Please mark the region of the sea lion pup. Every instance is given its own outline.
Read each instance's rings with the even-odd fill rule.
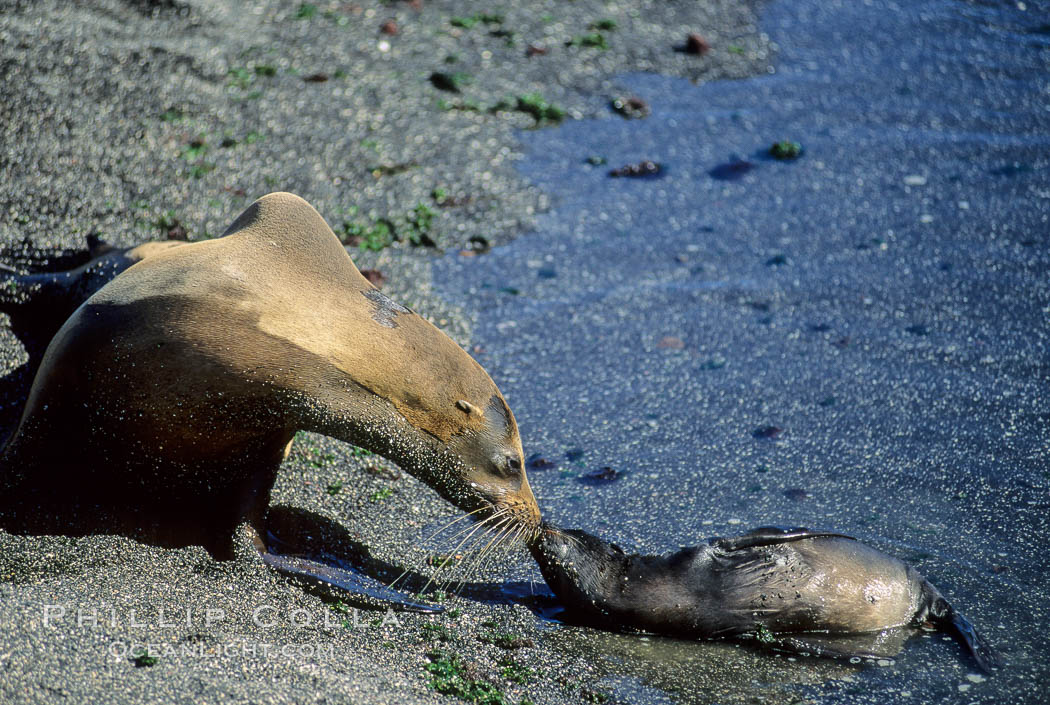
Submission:
[[[796,529],[760,528],[738,537],[708,539],[705,543],[663,556],[626,555],[620,548],[580,530],[563,530],[545,522],[531,550],[548,585],[565,605],[598,626],[617,629],[628,628],[679,637],[698,638],[732,637],[753,639],[790,650],[839,657],[873,656],[806,639],[806,632],[830,636],[880,632],[896,627],[917,627],[929,624],[960,639],[984,671],[1000,665],[995,651],[966,618],[954,610],[935,588],[906,563],[842,534]]]
[[[497,530],[528,536],[539,526],[539,511],[524,471],[521,444],[514,417],[493,381],[477,362],[431,323],[383,295],[362,276],[321,216],[304,199],[277,192],[259,199],[240,215],[221,238],[160,248],[126,269],[77,308],[48,345],[19,424],[0,456],[0,478],[8,484],[6,513],[23,526],[46,513],[89,529],[111,525],[166,545],[202,544],[219,557],[233,556],[243,526],[268,563],[333,582],[330,569],[265,553],[265,516],[275,476],[297,430],[317,432],[364,447],[397,463],[452,503]]]

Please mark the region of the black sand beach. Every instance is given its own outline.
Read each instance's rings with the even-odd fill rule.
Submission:
[[[121,246],[167,236],[215,237],[249,202],[272,190],[291,190],[310,201],[346,241],[358,266],[383,272],[385,292],[439,324],[488,369],[516,412],[539,505],[552,517],[648,554],[765,524],[808,525],[850,533],[914,564],[1001,648],[1009,670],[987,679],[940,637],[919,636],[883,666],[783,657],[728,643],[688,643],[562,626],[540,619],[552,605],[537,571],[521,548],[448,574],[467,581],[443,616],[393,615],[281,576],[260,564],[214,561],[202,548],[160,549],[115,536],[45,537],[0,533],[0,698],[5,702],[445,702],[533,703],[1040,702],[1047,679],[1047,446],[1048,181],[1045,78],[1047,16],[1014,6],[935,0],[902,9],[882,2],[849,9],[806,0],[754,3],[539,2],[501,8],[481,3],[226,3],[96,2],[0,4],[1,158],[0,260],[15,267],[39,267],[81,248],[90,233]],[[300,435],[274,489],[274,516],[301,526],[295,538],[390,581],[406,568],[426,576],[449,542],[423,540],[460,514],[391,464],[320,436]],[[13,424],[27,388],[20,342],[1,326],[3,424]],[[608,170],[647,160],[663,165],[661,179],[609,178]],[[764,151],[779,139],[799,139],[805,151],[795,163],[771,160]],[[646,100],[650,116],[624,120],[609,102],[634,95]],[[679,51],[692,31],[712,46],[702,57]]]
[[[498,8],[478,2],[242,3],[117,1],[84,3],[4,3],[0,8],[0,73],[2,77],[0,239],[5,263],[23,268],[62,266],[92,233],[119,247],[170,236],[196,240],[217,236],[254,198],[279,189],[306,197],[349,242],[357,265],[383,272],[386,293],[420,311],[467,347],[474,314],[432,294],[430,264],[441,251],[477,250],[508,241],[529,228],[551,199],[520,176],[513,166],[521,157],[515,132],[606,114],[608,102],[624,93],[615,79],[623,71],[653,70],[699,81],[753,75],[770,65],[769,41],[759,36],[751,4],[716,0],[702,3],[544,2]],[[595,677],[584,659],[556,657],[536,645],[537,619],[525,606],[496,606],[509,565],[531,572],[525,551],[496,557],[471,579],[490,594],[487,603],[463,598],[441,619],[400,614],[400,623],[382,624],[383,611],[352,612],[332,593],[303,588],[263,567],[214,562],[203,549],[162,550],[117,537],[26,537],[0,534],[1,698],[5,702],[81,701],[442,702],[450,700],[432,689],[428,653],[442,649],[466,662],[472,679],[508,702],[585,700]],[[373,568],[377,576],[391,581],[403,567],[433,572],[426,560],[440,545],[421,540],[458,513],[430,490],[391,466],[322,437],[302,437],[275,489],[274,506],[315,517],[319,531],[335,530],[325,549]],[[3,327],[5,436],[25,398],[22,345]],[[702,32],[715,48],[703,57],[676,51],[690,32]],[[139,667],[130,652],[148,643],[158,653],[156,665]],[[567,46],[575,39],[598,34],[607,46]]]

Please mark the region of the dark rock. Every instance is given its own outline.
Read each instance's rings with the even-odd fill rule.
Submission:
[[[708,53],[711,48],[710,43],[697,33],[690,33],[687,37],[684,49],[685,53],[702,56]]]
[[[653,178],[662,174],[663,168],[661,164],[650,160],[646,160],[635,164],[626,165],[609,171],[609,176],[614,177],[643,178]]]
[[[386,280],[386,276],[381,271],[374,269],[361,269],[361,274],[374,286],[381,289]]]
[[[606,466],[589,472],[582,475],[577,480],[583,484],[596,485],[602,485],[611,483],[621,478],[624,474],[610,467]]]
[[[651,113],[651,109],[648,103],[642,98],[635,96],[619,97],[612,100],[610,104],[613,110],[618,114],[627,119],[638,119],[648,117]]]

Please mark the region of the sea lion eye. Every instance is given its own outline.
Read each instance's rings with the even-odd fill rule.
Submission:
[[[508,477],[515,477],[520,476],[522,467],[520,460],[517,457],[508,455],[498,458],[496,464],[502,474]]]

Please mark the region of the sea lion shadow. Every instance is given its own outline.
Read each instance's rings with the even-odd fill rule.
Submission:
[[[560,624],[569,623],[565,619],[565,608],[542,580],[534,581],[476,582],[454,583],[450,591],[456,597],[490,605],[503,605],[507,606],[518,605],[525,606],[543,621]]]
[[[282,556],[303,556],[331,567],[338,571],[346,571],[386,585],[408,594],[424,593],[426,597],[444,599],[439,593],[446,592],[457,598],[490,605],[524,605],[546,622],[562,622],[564,608],[543,581],[471,582],[456,582],[453,578],[451,586],[444,590],[428,576],[420,572],[377,558],[364,543],[354,538],[341,523],[309,510],[287,505],[271,505],[266,516],[267,534],[265,538],[267,550]],[[327,601],[339,600],[356,606],[375,607],[377,596],[365,590],[363,594],[350,594],[322,581],[303,581],[303,589]]]
[[[374,556],[366,544],[354,538],[342,524],[315,512],[287,505],[271,505],[267,511],[265,544],[269,553],[284,557],[303,557],[328,567],[352,581],[362,593],[349,592],[321,579],[303,579],[303,589],[328,601],[339,600],[350,604],[374,608],[377,600],[382,601],[382,586],[388,586],[396,581],[396,589],[403,592],[419,592],[427,583],[427,576]],[[368,582],[376,585],[374,590],[368,590]]]
[[[21,345],[27,358],[22,364],[0,377],[0,447],[11,436],[20,418],[32,384],[50,342],[71,312],[43,305],[23,311],[16,310],[7,311],[9,329]]]
[[[28,240],[22,243],[23,257],[13,257],[23,270],[0,263],[0,309],[8,316],[8,328],[23,347],[27,360],[0,378],[0,442],[5,442],[14,430],[20,417],[33,381],[52,339],[81,301],[70,296],[54,296],[54,289],[64,289],[72,279],[65,271],[86,264],[93,256],[90,248],[81,250],[46,250],[35,248]],[[9,248],[4,248],[5,259],[13,259]]]
[[[22,364],[0,377],[0,448],[4,444],[14,431],[22,413],[42,353],[34,360],[32,353],[29,353],[29,346],[24,339],[19,338],[30,355],[30,360]]]

